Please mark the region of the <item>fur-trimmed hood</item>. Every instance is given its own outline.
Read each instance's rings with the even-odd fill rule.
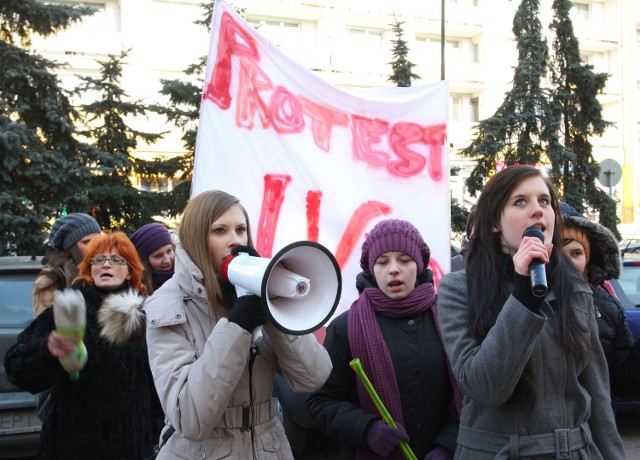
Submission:
[[[98,321],[101,326],[101,330],[100,335],[104,337],[111,343],[115,345],[121,345],[136,342],[144,339],[146,328],[145,314],[142,308],[145,298],[132,288],[118,293],[108,295],[104,300],[98,313]]]
[[[576,228],[583,231],[587,234],[591,248],[591,253],[589,263],[589,268],[590,278],[592,278],[592,272],[603,271],[605,276],[600,282],[612,278],[616,279],[620,277],[622,265],[618,242],[612,232],[601,224],[589,220],[582,215],[565,202],[559,204],[562,213],[565,227]],[[592,269],[592,266],[596,266],[599,270]]]

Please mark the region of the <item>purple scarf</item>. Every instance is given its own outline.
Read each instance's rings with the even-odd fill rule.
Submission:
[[[151,270],[152,274],[152,278],[154,289],[156,289],[163,285],[163,284],[173,276],[174,272],[174,265],[168,270],[163,271],[154,269]]]
[[[352,357],[360,359],[365,372],[375,390],[396,423],[404,424],[397,379],[390,354],[375,316],[375,311],[390,317],[405,317],[431,310],[442,343],[437,311],[437,296],[432,283],[426,283],[416,287],[406,298],[399,300],[391,299],[378,288],[367,288],[351,306],[348,317],[348,339]],[[361,408],[370,413],[378,415],[377,409],[361,380],[357,378],[358,393]],[[453,376],[448,363],[450,379],[453,387],[455,408],[459,415],[462,405],[462,393]],[[356,459],[375,459],[380,457],[371,452],[358,450]],[[404,458],[399,448],[395,448],[388,458],[395,459]]]

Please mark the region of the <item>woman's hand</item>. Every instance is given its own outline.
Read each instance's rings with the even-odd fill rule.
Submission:
[[[51,355],[57,358],[63,357],[74,351],[75,347],[73,343],[66,340],[63,336],[59,334],[55,331],[52,331],[48,338],[47,344],[49,352]]]
[[[523,237],[519,249],[513,257],[514,266],[517,273],[523,276],[528,276],[531,263],[535,260],[539,260],[545,264],[549,263],[549,257],[553,248],[553,243],[544,244],[538,237]]]

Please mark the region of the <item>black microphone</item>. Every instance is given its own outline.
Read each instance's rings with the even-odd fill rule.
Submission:
[[[543,262],[539,260],[533,260],[530,265],[529,270],[533,295],[537,297],[544,297],[548,291],[545,267]],[[523,237],[538,237],[544,244],[544,235],[541,229],[536,226],[531,226],[526,229],[523,234]]]

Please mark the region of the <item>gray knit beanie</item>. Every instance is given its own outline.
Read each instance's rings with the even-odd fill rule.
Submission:
[[[94,233],[101,233],[101,229],[97,221],[91,215],[80,213],[72,213],[54,222],[48,237],[50,245],[58,251],[67,251],[80,240],[87,235]]]
[[[422,274],[427,267],[430,259],[430,250],[417,229],[408,221],[396,219],[389,219],[380,222],[372,229],[362,246],[360,265],[366,275],[373,276],[373,269],[376,259],[384,253],[393,251],[402,252],[410,256],[416,262],[418,275]]]

